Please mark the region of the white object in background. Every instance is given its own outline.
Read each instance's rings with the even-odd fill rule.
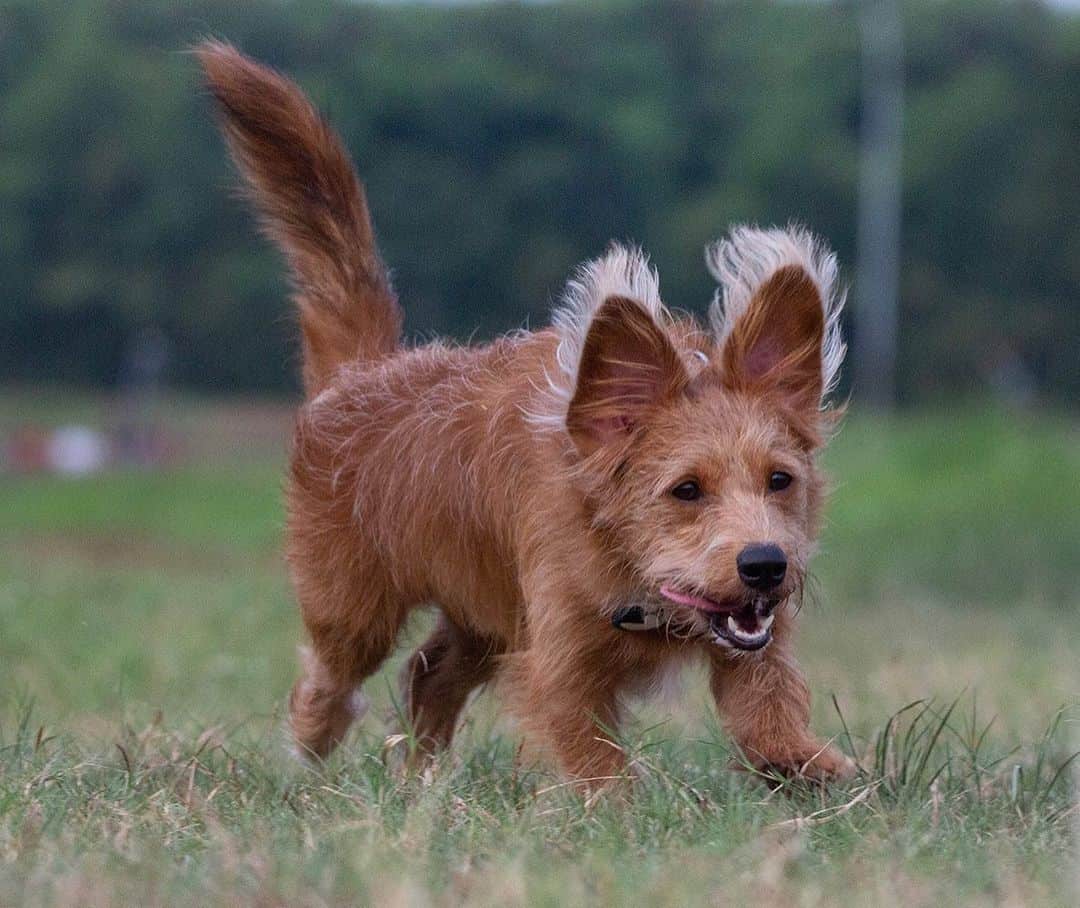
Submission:
[[[86,426],[72,425],[56,429],[49,437],[46,447],[46,460],[50,468],[57,473],[72,476],[79,476],[98,472],[106,466],[109,458],[109,443],[101,432]]]

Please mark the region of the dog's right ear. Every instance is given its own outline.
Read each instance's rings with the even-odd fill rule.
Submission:
[[[575,388],[566,415],[566,428],[579,451],[586,457],[603,446],[618,442],[628,437],[650,409],[677,394],[687,381],[686,371],[666,333],[642,304],[625,296],[612,295],[603,302],[592,317],[581,351]]]

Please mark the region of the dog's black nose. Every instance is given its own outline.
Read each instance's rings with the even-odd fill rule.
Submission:
[[[747,545],[737,556],[737,569],[740,577],[747,586],[759,590],[768,590],[776,587],[782,582],[786,574],[787,560],[783,550],[772,542]]]

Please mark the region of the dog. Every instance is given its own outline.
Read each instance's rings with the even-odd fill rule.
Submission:
[[[718,286],[708,325],[672,314],[661,300],[657,274],[639,249],[616,245],[575,272],[549,329],[509,334],[483,346],[402,345],[402,313],[375,241],[363,188],[340,139],[296,85],[227,44],[211,41],[196,48],[227,144],[263,223],[290,266],[302,335],[304,402],[297,414],[287,493],[287,563],[310,643],[289,702],[290,726],[300,752],[322,760],[340,743],[364,706],[359,686],[387,659],[410,612],[435,603],[437,627],[405,665],[403,699],[418,746],[426,754],[449,746],[468,695],[497,676],[528,737],[546,745],[567,777],[584,782],[624,777],[627,757],[614,741],[628,692],[648,684],[675,663],[706,662],[715,704],[730,736],[753,767],[819,780],[846,778],[852,761],[809,731],[809,691],[793,654],[793,624],[820,521],[826,483],[815,461],[838,416],[824,404],[844,358],[836,257],[806,230],[738,227],[706,253]]]

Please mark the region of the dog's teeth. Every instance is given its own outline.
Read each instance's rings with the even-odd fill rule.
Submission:
[[[748,632],[739,627],[733,616],[729,615],[726,620],[727,631],[734,638],[744,643],[755,643],[761,640],[763,636],[767,634],[773,622],[774,616],[771,615],[759,620],[758,625],[753,632]]]

